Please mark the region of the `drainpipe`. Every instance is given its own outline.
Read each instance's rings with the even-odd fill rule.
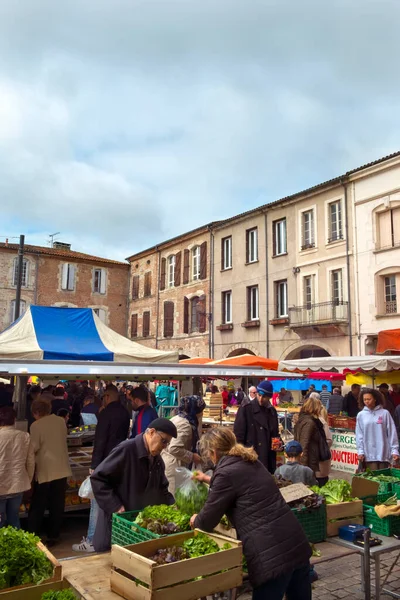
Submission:
[[[346,182],[343,178],[342,183],[344,191],[345,218],[345,225],[346,247],[346,255],[347,277],[347,293],[348,297],[349,319],[349,346],[350,356],[354,355],[353,354],[353,346],[352,315],[351,288],[350,258],[349,251],[349,236],[348,213],[348,192]]]
[[[208,314],[209,340],[209,358],[214,358],[214,234],[211,226],[210,229],[210,266],[209,289],[209,310]]]
[[[158,349],[158,344],[159,322],[159,315],[160,293],[160,288],[161,266],[161,254],[160,250],[156,247],[157,254],[158,260],[158,264],[157,287],[156,310],[156,331],[155,348]]]
[[[360,309],[359,281],[358,247],[358,233],[356,217],[355,196],[355,184],[353,181],[351,185],[353,203],[352,201],[353,238],[354,259],[355,279],[355,284],[354,288],[355,298],[357,326],[358,348],[358,356],[364,354],[364,352],[361,352],[361,332]]]
[[[270,345],[269,334],[269,270],[268,255],[269,257],[268,248],[268,229],[267,212],[264,213],[265,225],[265,253],[266,265],[265,269],[266,273],[266,353],[267,359],[269,356]]]
[[[39,256],[38,252],[35,256],[35,271],[34,290],[34,305],[37,305],[38,295],[38,287],[39,267]]]

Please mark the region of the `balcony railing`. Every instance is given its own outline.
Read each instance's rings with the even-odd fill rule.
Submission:
[[[396,314],[397,312],[397,301],[395,300],[391,300],[393,301],[389,301],[385,302],[385,314]]]
[[[318,325],[328,325],[332,323],[347,322],[348,320],[348,302],[340,301],[330,301],[321,303],[309,304],[302,306],[289,308],[289,319],[291,327],[296,327]]]

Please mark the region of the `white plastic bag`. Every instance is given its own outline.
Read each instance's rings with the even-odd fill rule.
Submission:
[[[94,495],[92,489],[90,477],[89,475],[82,483],[79,489],[78,493],[79,497],[84,498],[94,499]]]
[[[176,477],[175,481],[176,485],[175,498],[175,502],[179,510],[190,515],[197,514],[203,507],[206,501],[208,494],[208,486],[201,482],[192,479],[194,472],[182,467],[178,467],[176,470]]]

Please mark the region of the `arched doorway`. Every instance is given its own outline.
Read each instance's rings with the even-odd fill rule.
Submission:
[[[246,354],[254,355],[255,357],[255,353],[252,351],[248,349],[244,348],[237,348],[229,353],[227,357],[227,358],[239,356]]]
[[[285,360],[292,360],[312,358],[328,357],[332,355],[325,349],[319,346],[315,345],[303,345],[292,350],[285,358]]]
[[[190,356],[183,354],[179,354],[179,360],[183,360],[191,358]]]

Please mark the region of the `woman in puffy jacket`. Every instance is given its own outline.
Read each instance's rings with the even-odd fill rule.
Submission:
[[[22,500],[23,492],[30,489],[35,467],[35,457],[29,434],[15,429],[16,414],[11,406],[2,406],[0,410],[0,527],[7,525],[20,529],[19,511]]]
[[[224,514],[228,517],[243,544],[243,552],[247,562],[250,581],[253,587],[253,600],[281,600],[286,595],[287,600],[311,600],[311,587],[309,579],[309,561],[311,550],[301,526],[284,500],[271,475],[259,460],[253,448],[247,448],[237,443],[234,433],[227,428],[220,427],[211,430],[202,437],[200,444],[202,458],[209,460],[215,465],[215,471],[211,478],[201,472],[195,477],[199,480],[210,483],[210,491],[206,502],[200,513],[191,517],[191,526],[211,533]]]

